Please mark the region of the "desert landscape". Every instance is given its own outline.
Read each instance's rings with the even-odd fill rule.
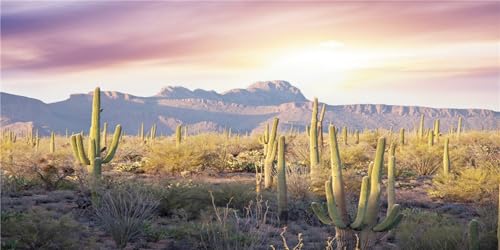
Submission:
[[[318,1],[8,1],[1,1],[0,164],[0,227],[1,249],[68,249],[271,250],[500,250],[500,74],[498,46],[500,39],[500,3],[484,1]]]

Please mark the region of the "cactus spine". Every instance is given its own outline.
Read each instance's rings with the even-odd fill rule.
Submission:
[[[100,112],[102,112],[100,105],[100,89],[98,86],[94,91],[92,109],[91,126],[89,136],[89,144],[87,153],[86,153],[83,145],[82,134],[74,135],[71,136],[71,146],[75,155],[81,164],[89,166],[89,171],[93,173],[93,175],[96,179],[100,179],[101,175],[101,164],[108,163],[113,159],[118,146],[121,133],[121,125],[117,125],[113,137],[112,142],[105,156],[101,158],[101,152],[104,150],[100,146]]]
[[[264,188],[268,189],[271,188],[273,180],[272,179],[272,170],[273,164],[276,154],[278,144],[276,139],[277,135],[279,120],[278,118],[274,118],[273,125],[269,139],[267,145],[267,152],[265,152],[264,169]]]
[[[351,220],[348,215],[345,200],[340,157],[336,137],[335,128],[330,125],[330,137],[332,176],[325,184],[325,188],[327,200],[328,215],[324,211],[321,205],[313,202],[312,207],[314,212],[322,222],[336,227],[336,235],[337,249],[353,249],[357,246],[353,230],[360,231],[359,244],[360,249],[372,249],[375,243],[374,236],[375,232],[384,232],[393,229],[401,220],[403,216],[400,212],[400,205],[394,204],[388,208],[388,215],[379,223],[377,222],[378,216],[380,196],[380,189],[383,166],[383,159],[385,147],[385,138],[379,138],[374,163],[368,176],[363,177],[357,213],[355,220]],[[388,185],[389,193],[394,193],[393,186]],[[394,170],[392,173],[390,178],[394,178]],[[388,181],[393,182],[394,180]]]
[[[182,125],[178,125],[176,128],[176,147],[179,148],[181,143],[182,143]]]
[[[286,176],[285,153],[285,136],[280,136],[278,146],[278,154],[277,177],[277,182],[278,204],[278,212],[281,223],[286,223],[288,218],[287,199],[287,191]]]
[[[51,132],[50,143],[50,153],[55,153],[55,133],[53,132]]]
[[[449,157],[449,138],[446,138],[445,141],[444,145],[443,160],[443,165],[444,175],[447,176],[449,175],[450,165],[451,165]]]

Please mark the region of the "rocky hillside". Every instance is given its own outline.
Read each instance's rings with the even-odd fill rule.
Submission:
[[[279,117],[282,130],[291,126],[303,130],[310,120],[311,104],[298,89],[285,81],[256,82],[245,89],[236,89],[221,93],[197,89],[192,91],[182,87],[165,87],[157,94],[150,97],[139,97],[124,93],[108,91],[102,93],[102,121],[107,121],[109,125],[122,124],[127,134],[136,134],[142,121],[147,129],[155,122],[158,126],[158,133],[171,134],[178,124],[188,124],[191,132],[223,130],[230,127],[233,131],[242,133],[258,130],[274,117]],[[423,107],[362,104],[355,105],[328,105],[324,122],[356,129],[375,128],[413,128],[418,122],[420,115],[424,114],[426,118],[426,126],[431,127],[434,119],[440,118],[443,131],[456,124],[459,116],[463,116],[465,129],[499,129],[500,113],[491,110],[471,109],[438,109]],[[71,133],[88,129],[92,94],[72,94],[69,99],[59,102],[47,104],[35,99],[0,92],[1,110],[0,125],[3,129],[7,128],[21,130],[32,125],[46,135],[51,129],[63,134],[67,128]]]

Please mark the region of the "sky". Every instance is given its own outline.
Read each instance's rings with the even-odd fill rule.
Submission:
[[[114,90],[140,96],[152,96],[165,86],[176,85],[194,89],[199,88],[221,92],[236,88],[244,88],[254,82],[268,80],[285,80],[302,90],[307,98],[317,97],[322,101],[333,105],[363,103],[373,103],[458,108],[484,108],[500,111],[500,2],[496,1],[289,1],[174,1],[7,1],[1,0],[1,91],[36,98],[46,102],[63,100],[73,93],[86,93],[98,86],[105,90]]]

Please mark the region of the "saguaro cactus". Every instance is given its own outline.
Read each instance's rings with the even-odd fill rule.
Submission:
[[[355,144],[359,144],[359,130],[356,130],[355,133]]]
[[[447,176],[449,175],[449,172],[451,163],[449,157],[449,138],[446,138],[445,141],[444,145],[443,158],[443,167],[444,175]]]
[[[434,136],[437,142],[439,142],[440,130],[440,120],[438,119],[436,119],[434,123],[434,129],[433,134],[434,132]]]
[[[424,115],[422,114],[420,118],[420,122],[418,132],[418,137],[421,139],[425,138],[424,137]]]
[[[457,128],[457,132],[455,133],[457,133],[457,137],[459,138],[461,133],[462,127],[462,117],[459,117],[458,122]]]
[[[156,131],[157,127],[156,123],[154,123],[151,128],[150,131],[150,140],[151,142],[156,139]]]
[[[278,204],[278,212],[281,223],[286,223],[288,218],[287,197],[286,171],[285,158],[285,136],[280,136],[278,144],[278,153],[277,176],[277,182]]]
[[[264,134],[260,136],[259,137],[258,139],[261,144],[263,144],[263,146],[264,156],[267,152],[267,148],[269,143],[269,124],[266,124],[266,126],[264,130]]]
[[[141,125],[139,131],[139,137],[140,137],[142,142],[145,142],[144,129],[144,123],[141,123]]]
[[[344,126],[342,130],[344,145],[348,145],[348,131],[346,126]]]
[[[336,227],[336,235],[337,249],[355,249],[355,247],[359,247],[359,249],[373,249],[375,242],[375,234],[378,232],[384,232],[393,229],[401,220],[403,216],[400,212],[400,206],[397,204],[389,205],[388,210],[388,215],[379,224],[378,217],[382,178],[384,152],[385,148],[385,138],[379,138],[374,163],[368,176],[363,177],[356,218],[352,221],[347,212],[343,179],[342,176],[340,156],[337,145],[335,127],[329,126],[330,138],[332,175],[329,180],[325,182],[325,187],[327,202],[328,215],[319,203],[312,203],[313,210],[318,217],[322,222]],[[356,246],[355,232],[359,230],[359,246]],[[390,178],[394,178],[394,170],[392,168]],[[388,185],[386,189],[393,189],[394,185]],[[394,194],[394,190],[388,190],[388,193]],[[394,179],[387,182],[392,183]],[[391,195],[391,199],[395,198]]]
[[[179,148],[181,143],[182,143],[182,125],[178,125],[176,128],[176,147]]]
[[[476,219],[472,219],[469,223],[468,228],[469,248],[469,250],[478,250],[480,249],[479,232],[479,223]]]
[[[405,144],[405,130],[406,129],[402,128],[400,129],[399,142],[399,143],[401,146]]]
[[[55,153],[55,133],[53,132],[51,132],[50,143],[49,147],[50,153]]]
[[[428,146],[431,147],[434,145],[434,133],[431,131],[429,131],[428,134]]]
[[[273,180],[272,179],[272,169],[274,160],[276,155],[277,147],[277,142],[276,140],[279,121],[279,119],[278,118],[274,118],[273,126],[269,138],[267,145],[267,152],[265,152],[264,169],[264,187],[267,189],[271,188]]]
[[[320,154],[321,154],[323,147],[324,143],[323,136],[323,122],[326,110],[326,104],[323,104],[319,117],[318,122],[318,140]]]
[[[318,144],[318,99],[314,98],[312,110],[312,116],[308,134],[309,138],[310,164],[310,171],[312,186],[315,188],[320,185],[320,160]]]
[[[101,175],[101,165],[110,162],[114,156],[118,146],[121,133],[121,125],[116,126],[111,145],[107,150],[106,156],[102,157],[101,154],[104,150],[100,145],[100,114],[102,111],[100,105],[100,89],[98,86],[94,91],[92,108],[91,125],[89,135],[89,144],[87,153],[85,152],[83,144],[82,135],[80,134],[71,136],[71,145],[75,156],[81,164],[89,166],[89,172],[92,172],[95,179],[100,179]]]

